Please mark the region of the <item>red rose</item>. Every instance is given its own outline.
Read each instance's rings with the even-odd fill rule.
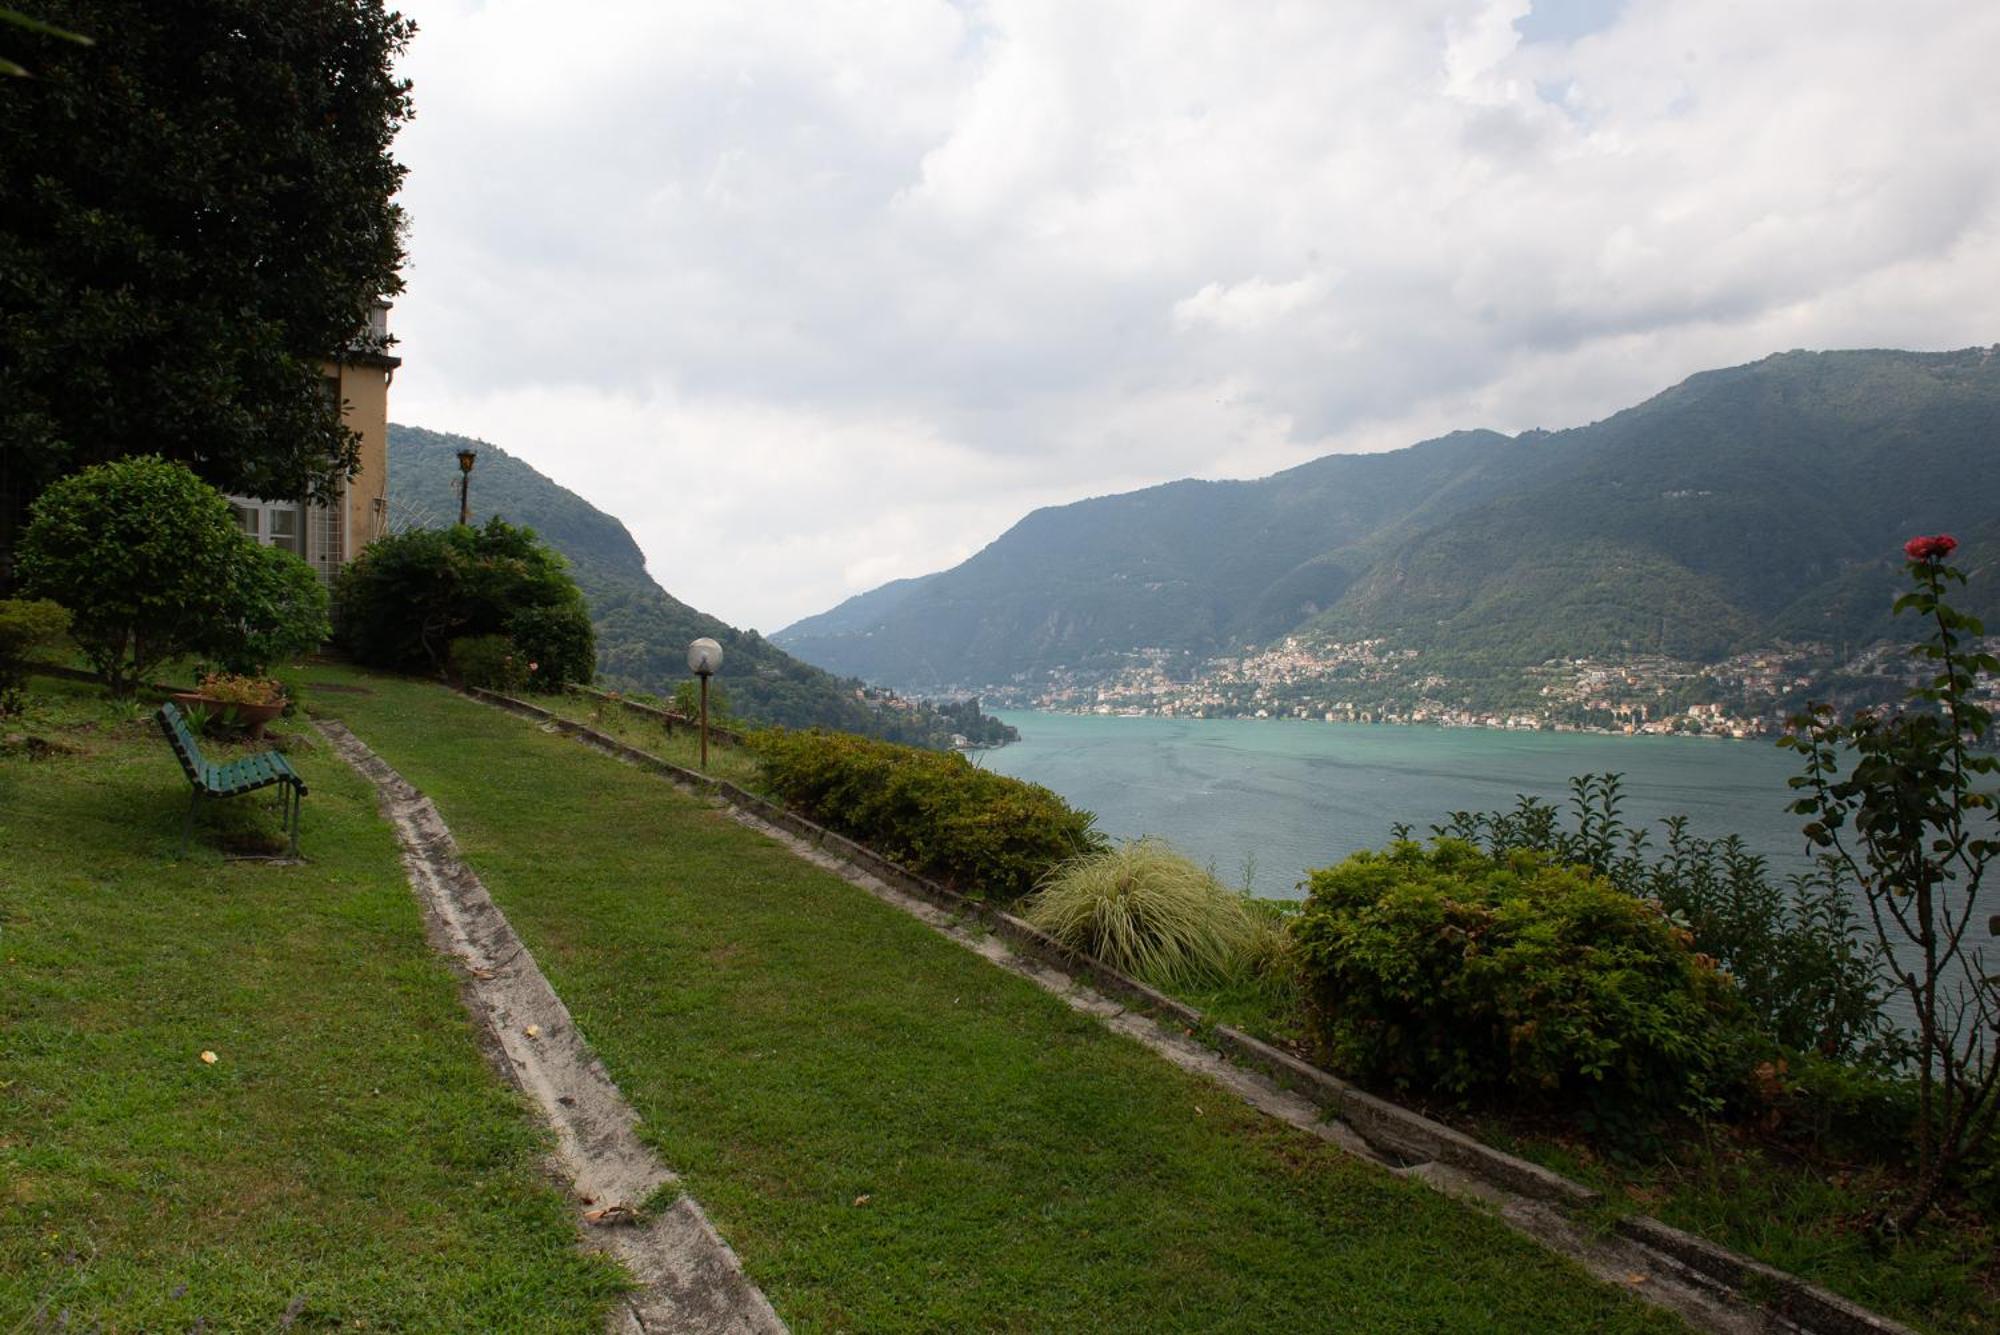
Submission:
[[[1952,552],[1958,544],[1951,535],[1939,534],[1938,535],[1913,537],[1904,546],[1906,557],[1912,561],[1941,560]]]

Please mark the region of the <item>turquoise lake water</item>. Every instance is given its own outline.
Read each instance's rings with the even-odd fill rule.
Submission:
[[[1295,897],[1305,871],[1388,841],[1394,822],[1407,821],[1421,833],[1452,811],[1511,807],[1518,793],[1564,804],[1572,775],[1611,770],[1625,775],[1625,818],[1633,826],[1684,813],[1696,834],[1713,837],[1735,832],[1783,872],[1807,866],[1798,818],[1784,811],[1798,758],[1770,742],[1255,720],[1195,720],[994,711],[1022,732],[1021,742],[977,755],[978,764],[1043,784],[1097,815],[1100,829],[1116,837],[1159,834],[1236,885],[1248,860],[1254,860],[1253,891],[1270,897]]]

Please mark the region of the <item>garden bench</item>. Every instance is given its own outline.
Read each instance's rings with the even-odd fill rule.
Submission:
[[[290,856],[297,858],[300,807],[308,788],[283,755],[274,750],[259,752],[219,766],[207,760],[186,720],[173,702],[166,702],[155,715],[193,790],[184,826],[181,856],[188,852],[195,812],[203,799],[219,799],[241,795],[275,785],[285,787],[286,826],[290,842]]]

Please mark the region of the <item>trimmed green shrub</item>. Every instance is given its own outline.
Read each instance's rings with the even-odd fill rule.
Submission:
[[[453,677],[466,686],[504,692],[520,689],[527,679],[527,662],[514,642],[506,635],[464,636],[452,641],[448,651],[448,669]]]
[[[1789,1049],[1873,1064],[1893,1062],[1904,1042],[1882,1008],[1886,988],[1882,950],[1862,936],[1853,897],[1820,872],[1781,880],[1734,835],[1710,841],[1690,834],[1685,816],[1665,819],[1666,842],[1655,855],[1647,831],[1628,828],[1621,817],[1622,776],[1609,773],[1578,776],[1570,782],[1573,829],[1564,826],[1555,807],[1524,794],[1510,811],[1456,812],[1433,833],[1469,841],[1496,855],[1514,848],[1546,853],[1552,862],[1585,866],[1634,896],[1654,900],[1692,934],[1694,949],[1714,957],[1733,979],[1762,1030]]]
[[[242,551],[234,594],[235,619],[220,627],[199,646],[231,674],[258,676],[267,673],[274,664],[315,650],[330,636],[328,591],[312,568],[293,552],[248,542]]]
[[[19,578],[27,594],[55,600],[72,612],[71,634],[113,694],[125,695],[159,663],[194,651],[224,635],[239,621],[238,582],[250,541],[239,531],[225,498],[182,465],[140,455],[92,467],[53,483],[34,503],[20,543]]]
[[[466,636],[508,635],[534,665],[528,679],[543,690],[591,680],[596,655],[587,606],[562,557],[528,529],[511,526],[496,517],[480,528],[460,526],[447,530],[418,530],[377,540],[344,570],[334,593],[334,618],[338,642],[360,663],[402,671],[437,672],[445,668],[450,643]]]
[[[865,844],[882,855],[963,891],[1005,905],[1023,896],[1060,861],[1104,847],[1090,813],[1073,809],[1049,789],[977,768],[958,753],[928,751],[840,733],[773,729],[752,739],[770,790],[781,800],[814,821]]]
[[[508,619],[507,636],[518,648],[528,667],[522,684],[537,691],[555,691],[570,683],[588,683],[593,675],[595,659],[594,632],[585,606],[580,596],[575,603],[556,606],[535,606],[522,609]]]
[[[1056,867],[1021,904],[1024,919],[1071,948],[1147,981],[1166,986],[1218,983],[1248,967],[1246,957],[1256,937],[1256,926],[1243,896],[1219,883],[1213,875],[1157,839],[1145,838],[1069,860]]]
[[[1536,1104],[1581,1105],[1611,1126],[1632,1115],[1711,1112],[1744,1072],[1747,1017],[1730,983],[1658,907],[1581,868],[1553,865],[1540,854],[1521,850],[1491,857],[1462,841],[1443,839],[1428,849],[1406,840],[1310,873],[1308,899],[1294,927],[1319,1042],[1336,1068],[1368,1081],[1454,1096],[1505,1093]]]
[[[25,599],[0,599],[0,715],[19,712],[27,662],[32,655],[55,646],[68,631],[71,617],[68,611],[54,601]]]

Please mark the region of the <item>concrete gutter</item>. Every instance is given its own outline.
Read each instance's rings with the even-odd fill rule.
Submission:
[[[477,877],[459,856],[454,839],[433,804],[340,723],[323,718],[315,724],[340,756],[374,784],[383,813],[397,831],[411,884],[425,910],[431,941],[460,974],[462,998],[496,1067],[534,1102],[556,1134],[555,1163],[571,1188],[579,1231],[587,1245],[617,1257],[637,1283],[614,1311],[608,1328],[623,1335],[670,1331],[722,1335],[767,1335],[786,1329],[692,1197],[683,1193],[666,1209],[647,1218],[642,1207],[660,1188],[677,1180],[637,1135],[638,1118],[584,1040],[566,1007]]]

